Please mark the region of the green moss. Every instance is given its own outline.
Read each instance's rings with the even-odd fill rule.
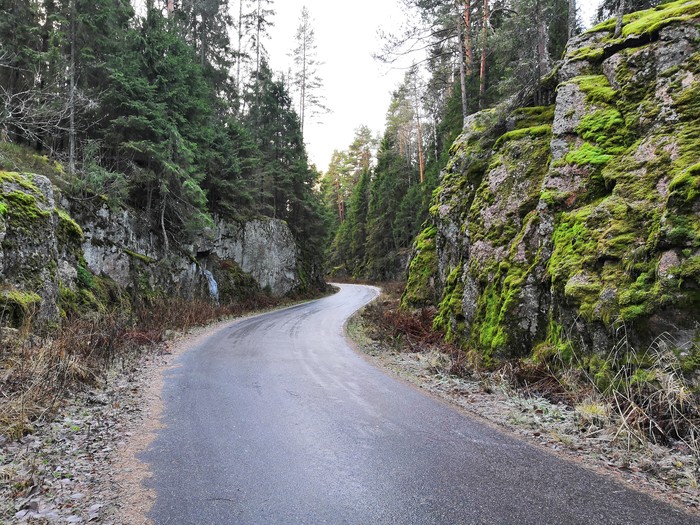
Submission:
[[[619,154],[624,151],[627,139],[627,134],[625,125],[625,121],[619,111],[615,109],[607,109],[603,110],[598,110],[585,116],[581,121],[576,131],[581,137],[595,144],[599,147],[604,154],[613,155]]]
[[[251,275],[243,271],[237,262],[233,260],[221,260],[213,272],[219,285],[219,299],[221,303],[237,303],[252,298],[261,293],[260,286]]]
[[[700,217],[692,213],[687,214],[671,213],[666,214],[666,223],[660,228],[660,234],[662,246],[667,247],[700,247]]]
[[[23,189],[38,196],[43,200],[44,199],[43,195],[39,189],[31,180],[28,175],[25,175],[15,172],[0,171],[0,184],[5,183],[17,185]]]
[[[129,256],[146,264],[151,264],[156,262],[156,259],[150,257],[146,255],[142,254],[123,248],[122,251]]]
[[[538,106],[519,108],[513,111],[509,117],[515,121],[515,129],[519,129],[530,128],[543,125],[551,125],[554,119],[555,107],[553,104],[548,106]]]
[[[634,35],[641,36],[654,34],[664,27],[671,24],[690,20],[700,16],[700,2],[696,0],[675,0],[677,1],[664,3],[654,8],[628,14],[623,17],[623,28],[622,33],[623,37]],[[587,33],[604,32],[614,32],[616,25],[616,18],[611,18],[591,28]]]
[[[59,291],[58,304],[62,317],[67,318],[78,316],[83,317],[106,312],[109,306],[126,315],[130,309],[128,301],[120,290],[113,293],[112,287],[108,288],[104,285],[104,280],[91,274],[89,288],[81,280],[81,273],[79,267],[78,280],[78,288],[74,290],[59,282]]]
[[[500,136],[493,147],[497,149],[506,141],[522,139],[527,136],[536,137],[551,135],[551,124],[545,124],[532,127],[517,129],[506,133]]]
[[[37,294],[33,292],[25,292],[15,289],[0,290],[0,319],[11,326],[20,327],[30,320],[38,309],[41,302],[41,297]]]
[[[8,207],[6,203],[1,200],[0,201],[0,217],[5,217],[8,213]]]
[[[593,27],[586,31],[586,33],[607,32],[615,30],[616,20],[613,18],[602,22]]]
[[[700,117],[700,84],[696,81],[678,95],[674,101],[674,107],[683,121],[697,122]]]
[[[569,197],[570,193],[557,190],[544,190],[540,195],[540,200],[545,203],[549,206],[553,206],[558,205],[562,203]]]
[[[565,163],[583,166],[588,165],[599,167],[608,163],[614,156],[604,152],[603,148],[587,143],[583,143],[579,149],[571,151],[565,156]]]
[[[77,270],[77,283],[80,288],[89,290],[95,288],[95,280],[93,275],[86,267],[82,265],[78,265]]]
[[[438,307],[438,311],[433,323],[433,329],[444,332],[446,341],[453,341],[463,336],[465,328],[462,306],[462,299],[464,291],[464,285],[461,278],[461,264],[452,270],[448,276],[445,286],[442,299]]]
[[[596,104],[604,104],[614,106],[615,104],[617,93],[610,85],[607,79],[604,75],[589,75],[576,77],[570,81],[576,83],[585,94],[588,102]]]
[[[686,208],[690,206],[697,200],[700,195],[700,164],[696,164],[687,170],[682,172],[673,178],[669,186],[669,203],[675,204],[677,208]]]
[[[435,299],[434,278],[437,272],[438,261],[435,246],[435,238],[437,231],[436,226],[429,226],[420,233],[415,242],[415,254],[410,264],[406,288],[401,300],[401,308],[414,308],[434,304]]]
[[[566,55],[566,59],[573,61],[583,61],[600,62],[604,56],[604,51],[603,47],[596,47],[591,46],[587,47],[583,47],[571,50]]]
[[[59,219],[58,230],[58,237],[64,242],[81,242],[83,239],[83,230],[72,218],[68,213],[61,209],[55,208],[54,210]]]
[[[11,191],[10,193],[0,194],[0,200],[7,208],[6,216],[7,216],[11,225],[16,228],[21,228],[27,230],[31,230],[36,227],[38,222],[48,220],[50,213],[39,208],[37,200],[33,195],[20,191]]]
[[[700,16],[700,1],[696,0],[677,0],[677,1],[664,4],[651,9],[635,13],[625,20],[623,18],[624,25],[622,31],[623,36],[638,35],[638,36],[652,34],[657,32],[664,27],[673,23],[687,21]]]
[[[569,338],[565,335],[564,330],[560,323],[550,318],[547,328],[545,341],[536,345],[533,350],[532,357],[533,361],[537,363],[550,363],[554,358],[565,365],[569,365],[573,362],[575,354],[574,347]]]
[[[564,288],[564,295],[575,303],[579,308],[579,314],[585,319],[589,321],[593,319],[595,314],[595,306],[599,298],[602,288],[602,283],[598,281],[597,277],[590,277],[581,271],[568,280]]]
[[[670,269],[670,273],[683,282],[689,282],[695,285],[700,285],[700,256],[691,256],[685,260],[678,266]]]
[[[497,353],[506,353],[511,338],[510,321],[509,317],[512,310],[517,304],[518,298],[527,273],[519,266],[500,265],[496,275],[488,283],[479,298],[477,308],[478,329],[475,335],[480,350],[485,357],[490,357]]]
[[[38,154],[33,149],[17,144],[0,141],[0,170],[11,171],[23,170],[28,172],[46,176],[53,181],[56,182],[63,178],[65,173],[63,167],[60,163],[50,160],[47,156]]]
[[[595,259],[595,253],[597,245],[597,240],[590,229],[585,225],[590,213],[590,208],[586,207],[576,211],[562,213],[557,220],[552,237],[553,251],[548,263],[548,271],[555,286],[559,284],[563,286],[570,277],[579,272],[584,265],[591,264]]]

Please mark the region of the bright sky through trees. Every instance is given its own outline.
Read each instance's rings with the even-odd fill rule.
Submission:
[[[318,60],[325,63],[318,69],[324,85],[325,104],[332,112],[321,116],[322,124],[312,119],[305,124],[305,140],[311,160],[325,172],[334,149],[342,149],[352,142],[355,128],[365,124],[375,132],[381,132],[384,128],[386,112],[391,99],[391,93],[403,79],[405,70],[391,70],[375,61],[371,55],[382,48],[376,32],[380,28],[390,30],[399,26],[404,16],[398,0],[357,0],[344,4],[322,0],[285,0],[275,2],[275,26],[271,31],[272,41],[266,44],[271,56],[271,66],[273,70],[287,73],[292,62],[289,54],[294,45],[294,35],[298,26],[302,7],[306,6],[310,12],[318,46]],[[586,25],[590,25],[589,21],[598,4],[599,0],[578,0],[579,9]]]

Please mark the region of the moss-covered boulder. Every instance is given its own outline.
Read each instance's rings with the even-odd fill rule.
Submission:
[[[52,183],[45,176],[0,171],[0,323],[16,326],[35,321],[39,325],[55,322],[59,314],[58,304],[60,283],[69,288],[75,288],[77,280],[82,230],[69,215],[57,207]]]
[[[700,336],[700,119],[700,0],[673,2],[625,17],[622,38],[613,38],[614,23],[602,24],[572,42],[559,69],[556,105],[548,107],[501,107],[469,117],[435,193],[429,227],[418,242],[403,303],[406,308],[420,306],[433,292],[438,295],[435,325],[452,340],[487,360],[505,356],[527,356],[536,348],[561,348],[564,333],[576,348],[591,353],[607,351],[614,345],[617,329],[624,325],[629,342],[641,350],[664,331],[684,346]],[[423,247],[428,231],[436,250],[428,258]]]

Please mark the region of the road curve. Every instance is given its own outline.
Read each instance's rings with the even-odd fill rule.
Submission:
[[[339,293],[321,300],[233,322],[184,355],[166,379],[163,393],[165,426],[142,459],[150,464],[154,476],[149,483],[158,494],[150,517],[157,525],[302,524],[688,524],[699,521],[674,509],[488,427],[376,369],[352,351],[341,334],[344,322],[354,311],[377,296],[376,288],[343,284]]]

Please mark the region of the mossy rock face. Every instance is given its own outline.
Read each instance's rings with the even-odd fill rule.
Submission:
[[[613,39],[610,22],[574,40],[580,47],[570,48],[562,68],[555,107],[498,108],[469,118],[434,195],[429,228],[418,238],[424,249],[414,252],[404,304],[425,305],[432,283],[438,295],[435,327],[446,332],[446,337],[489,361],[500,357],[581,353],[592,356],[609,351],[615,343],[615,330],[624,325],[628,340],[635,348],[646,348],[659,333],[670,332],[682,345],[700,337],[700,90],[700,27],[692,21],[700,18],[700,0],[674,2],[626,17],[622,39]],[[589,370],[605,384],[611,374],[593,360]],[[426,249],[426,240],[434,240],[434,251]]]
[[[41,297],[37,294],[33,292],[27,292],[11,288],[7,289],[0,289],[0,324],[16,328],[22,328],[27,327],[30,322],[38,313],[41,306]]]
[[[243,271],[238,263],[233,260],[226,259],[217,261],[212,272],[218,284],[219,294],[219,299],[222,304],[237,304],[254,298],[263,292],[256,280],[249,274]]]
[[[437,257],[435,243],[437,228],[432,225],[424,229],[416,240],[411,260],[406,288],[401,300],[401,308],[418,308],[435,304],[437,300],[435,281],[435,276],[437,272]]]
[[[38,293],[41,299],[31,311],[32,322],[39,324],[55,319],[57,312],[56,303],[57,291],[58,251],[56,231],[57,217],[54,210],[54,199],[51,184],[45,177],[9,172],[0,172],[0,202],[2,209],[0,216],[0,283],[18,290],[24,290]],[[15,308],[11,317],[16,318],[20,309],[26,317],[29,313],[27,309]]]
[[[12,172],[0,172],[0,286],[4,285],[38,294],[40,299],[31,310],[14,308],[11,317],[15,322],[21,310],[25,317],[31,313],[31,322],[36,329],[55,324],[59,316],[60,286],[75,289],[79,263],[82,256],[81,243],[83,239],[82,229],[68,213],[56,206],[52,183],[45,176]]]

